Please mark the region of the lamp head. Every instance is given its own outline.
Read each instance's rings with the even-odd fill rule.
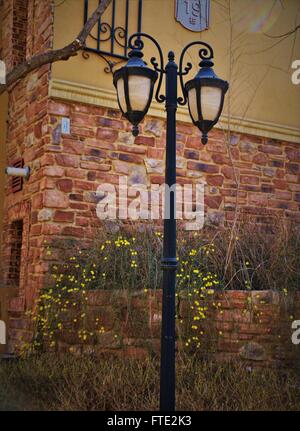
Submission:
[[[129,54],[129,59],[126,65],[113,73],[113,82],[117,92],[119,106],[123,114],[133,126],[132,132],[134,136],[138,136],[138,125],[142,120],[148,111],[153,95],[153,88],[158,76],[157,72],[147,67],[146,63],[142,59],[143,55],[142,51],[138,49],[134,49]]]
[[[218,121],[222,111],[224,102],[224,97],[229,87],[228,83],[217,76],[212,68],[214,64],[210,59],[204,59],[199,64],[200,68],[196,76],[185,84],[185,89],[187,96],[190,115],[194,124],[199,128],[202,133],[202,143],[205,144],[208,142],[208,138],[207,134]]]

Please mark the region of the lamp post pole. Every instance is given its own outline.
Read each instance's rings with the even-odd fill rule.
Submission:
[[[165,208],[164,227],[163,250],[162,266],[163,270],[163,288],[162,311],[161,348],[160,391],[160,411],[175,411],[175,294],[177,259],[176,256],[176,198],[175,194],[176,174],[176,121],[177,99],[177,66],[174,60],[174,54],[171,50],[168,55],[169,62],[166,66],[166,105],[167,119],[166,142],[166,160],[165,183],[169,188],[169,192],[165,192]]]
[[[175,294],[177,261],[176,252],[176,113],[178,104],[183,106],[188,103],[190,115],[194,124],[202,133],[202,143],[206,144],[208,139],[207,134],[217,122],[222,111],[225,93],[228,89],[228,83],[217,77],[212,68],[213,51],[210,45],[202,41],[194,41],[185,46],[180,55],[179,68],[175,62],[173,50],[168,53],[168,62],[165,68],[163,55],[160,45],[151,35],[139,32],[130,36],[127,46],[131,49],[127,64],[114,72],[113,82],[117,91],[119,106],[124,116],[129,120],[133,127],[132,132],[135,137],[139,132],[138,125],[147,113],[153,96],[155,82],[158,78],[155,98],[158,103],[165,103],[167,115],[165,191],[163,255],[161,263],[163,271],[163,288],[162,311],[160,384],[160,411],[175,411]],[[187,75],[192,68],[192,64],[188,63],[184,68],[184,57],[187,50],[194,46],[199,46],[200,68],[196,76],[191,80],[184,84],[183,77]],[[143,39],[149,39],[156,47],[159,54],[159,64],[154,56],[150,61],[154,68],[149,68],[146,63],[142,60],[144,44]],[[164,74],[166,78],[165,95],[159,93],[161,88]],[[177,91],[178,77],[183,97],[177,97]]]

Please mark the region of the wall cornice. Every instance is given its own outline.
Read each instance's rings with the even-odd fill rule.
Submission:
[[[50,97],[99,106],[118,109],[117,99],[114,91],[69,81],[57,79],[50,80]],[[222,115],[220,120],[216,127],[225,130],[230,122],[230,130],[234,132],[254,135],[274,139],[282,140],[296,143],[300,143],[300,129],[284,125],[233,116],[229,119],[227,115]],[[149,111],[149,115],[161,118],[165,118],[164,105],[153,102]],[[179,121],[191,123],[189,113],[187,107],[179,107],[177,117]]]

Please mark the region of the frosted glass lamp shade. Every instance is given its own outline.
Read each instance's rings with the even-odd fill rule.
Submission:
[[[145,111],[149,100],[151,88],[151,82],[150,78],[138,75],[130,75],[128,78],[128,89],[129,103],[132,111]],[[121,109],[124,114],[128,111],[127,107],[125,93],[124,83],[124,79],[120,78],[117,82],[117,92],[119,103]]]
[[[201,110],[198,111],[197,100],[197,92],[196,88],[192,88],[188,93],[188,101],[191,115],[193,122],[199,121],[199,113],[202,118],[209,121],[213,121],[217,120],[218,115],[222,101],[222,92],[221,88],[204,86],[200,88],[201,93],[200,97],[201,105]]]
[[[222,93],[221,88],[215,87],[203,86],[201,89],[201,107],[202,117],[206,120],[213,121],[218,120],[218,116],[220,109],[222,101]]]
[[[128,80],[128,84],[129,88],[128,90],[131,108],[132,110],[137,111],[144,111],[146,108],[150,98],[151,82],[150,78],[146,76],[136,75],[131,75]]]
[[[196,88],[191,88],[188,93],[188,101],[190,113],[192,119],[195,124],[198,120],[199,119],[197,101],[197,95]]]
[[[121,111],[125,114],[127,110],[127,108],[125,96],[124,84],[124,80],[125,79],[121,78],[117,81],[117,92],[118,100]]]
[[[127,64],[127,65],[118,70],[114,74],[114,85],[117,91],[118,103],[123,114],[130,122],[133,126],[133,133],[136,137],[138,133],[138,125],[142,120],[148,111],[152,98],[154,85],[157,78],[157,73],[155,70],[148,68],[138,55],[139,54],[135,52],[136,58],[133,54]]]
[[[185,89],[188,101],[189,110],[192,121],[198,127],[202,133],[202,143],[206,144],[208,140],[207,134],[218,121],[222,111],[224,102],[224,96],[228,89],[228,83],[218,78],[213,71],[211,67],[212,62],[206,62],[204,67],[202,67],[194,79],[189,81],[185,85]]]

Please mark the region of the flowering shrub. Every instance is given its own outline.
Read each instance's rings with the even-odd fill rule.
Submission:
[[[278,230],[275,235],[270,236],[263,234],[252,226],[244,226],[237,231],[206,231],[193,233],[179,232],[178,241],[177,301],[179,305],[182,297],[189,297],[190,317],[189,331],[184,330],[185,347],[200,347],[208,312],[208,304],[222,313],[221,304],[210,300],[216,290],[232,289],[255,290],[270,288],[283,291],[286,296],[292,290],[300,287],[300,256],[296,250],[300,245],[299,229]],[[52,264],[52,283],[40,295],[35,309],[30,313],[35,326],[34,348],[41,348],[45,345],[54,349],[62,333],[76,331],[79,342],[92,342],[98,333],[104,333],[107,329],[99,322],[95,321],[96,330],[91,331],[86,310],[88,290],[102,289],[121,290],[128,293],[143,290],[146,294],[147,290],[162,288],[162,272],[160,266],[162,251],[163,236],[160,231],[149,229],[141,231],[125,229],[114,232],[103,230],[90,249],[76,251],[61,264]],[[178,306],[177,315],[179,324],[183,321]],[[72,313],[72,325],[66,321],[66,316]],[[245,312],[252,306],[250,294]]]

